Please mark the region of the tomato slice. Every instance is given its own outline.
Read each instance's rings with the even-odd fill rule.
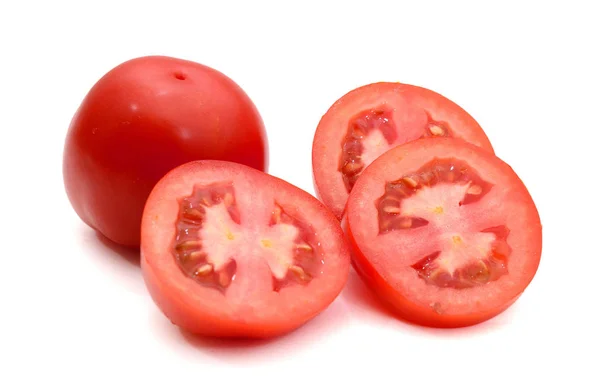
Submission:
[[[155,186],[147,202],[142,219],[141,264],[145,281],[152,297],[164,314],[175,324],[192,333],[223,337],[268,337],[283,334],[297,328],[324,310],[340,293],[347,279],[350,266],[350,253],[338,220],[316,198],[289,183],[247,166],[224,161],[195,161],[183,165],[171,171]]]
[[[493,148],[487,136],[476,120],[454,102],[435,92],[421,87],[399,83],[381,82],[359,87],[349,92],[333,104],[320,121],[315,133],[312,150],[313,178],[316,194],[340,220],[343,215],[348,195],[364,168],[379,156],[392,147],[424,137],[452,137],[459,138],[479,146],[493,153]]]
[[[465,141],[448,138],[418,140],[402,145],[386,152],[365,169],[349,196],[345,226],[354,251],[353,265],[366,283],[402,317],[419,324],[440,327],[456,327],[476,324],[497,315],[514,303],[533,279],[541,258],[542,230],[538,211],[526,187],[510,166],[491,153]]]

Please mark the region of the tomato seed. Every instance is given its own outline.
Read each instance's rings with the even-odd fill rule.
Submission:
[[[467,191],[467,194],[474,195],[478,195],[482,193],[482,188],[478,185],[473,185],[469,187]]]
[[[197,240],[188,240],[179,244],[175,247],[177,251],[181,251],[188,250],[197,249],[201,247],[201,242]]]
[[[400,212],[400,207],[396,206],[385,206],[387,207],[383,207],[383,211],[389,214],[399,214]]]
[[[204,253],[201,251],[195,251],[188,254],[188,260],[198,260],[205,257],[205,253]]]
[[[289,267],[289,271],[298,279],[301,281],[306,281],[310,278],[308,274],[304,271],[304,269],[297,265],[293,265]]]
[[[234,198],[232,194],[228,192],[229,193],[226,193],[223,199],[224,204],[229,207],[230,205],[231,207],[234,203]]]
[[[197,209],[184,209],[183,214],[184,218],[194,221],[202,221],[204,218],[204,213]]]
[[[363,165],[360,161],[350,160],[343,166],[342,172],[346,175],[354,175],[358,173],[363,169]]]
[[[281,222],[281,218],[282,210],[280,206],[276,205],[272,212],[271,223],[271,225],[280,223]]]
[[[198,268],[195,273],[196,276],[205,276],[213,272],[213,266],[210,264],[204,264]]]
[[[418,186],[418,183],[414,178],[410,177],[403,177],[402,180],[405,184],[406,183],[409,187],[414,188]]]
[[[397,222],[397,226],[400,228],[406,229],[411,227],[413,223],[411,218],[402,218]]]
[[[428,121],[425,127],[426,128],[425,132],[422,137],[431,137],[429,136],[437,137],[441,137],[445,136],[449,137],[453,136],[447,123],[433,120],[430,113],[427,112]]]
[[[429,130],[432,135],[437,136],[442,136],[445,134],[445,130],[439,126],[435,124],[431,124],[429,127]]]
[[[309,244],[305,243],[299,243],[301,244],[297,244],[296,247],[297,248],[300,250],[307,251],[309,252],[313,250],[311,246]]]

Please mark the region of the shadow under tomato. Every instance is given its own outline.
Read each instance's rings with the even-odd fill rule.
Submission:
[[[375,317],[380,318],[394,318],[396,317],[383,301],[378,298],[376,294],[372,291],[360,277],[353,268],[352,268],[345,288],[340,296],[354,313],[361,317],[371,318]]]
[[[124,262],[125,262],[138,267],[140,266],[140,251],[139,247],[129,247],[118,244],[109,239],[99,232],[94,230],[92,230],[97,240],[100,244],[100,246],[105,248],[109,250],[114,253],[113,256],[118,256],[122,258]]]
[[[354,314],[358,315],[362,319],[367,319],[370,325],[377,324],[384,326],[396,325],[398,330],[407,330],[419,334],[432,335],[451,338],[456,337],[484,334],[492,330],[498,329],[505,325],[509,324],[514,312],[515,304],[508,309],[494,318],[472,326],[457,328],[438,328],[419,325],[403,318],[397,314],[375,294],[352,268],[347,285],[341,296]]]
[[[292,356],[302,351],[311,349],[316,343],[326,340],[340,330],[349,320],[349,314],[344,304],[337,299],[320,314],[300,327],[286,334],[271,338],[263,339],[219,338],[204,337],[191,334],[179,328],[179,330],[186,343],[206,354],[212,355],[226,362],[246,363],[263,362],[267,359],[276,360],[281,357]]]
[[[408,322],[413,328],[427,334],[443,338],[453,338],[487,334],[492,331],[499,329],[510,324],[514,314],[514,309],[511,307],[500,314],[488,320],[475,325],[456,328],[440,328],[421,326]]]

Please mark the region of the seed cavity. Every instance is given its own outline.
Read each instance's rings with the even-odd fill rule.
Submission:
[[[324,263],[320,249],[319,244],[316,240],[316,233],[311,227],[301,220],[285,211],[281,205],[277,203],[275,205],[276,209],[272,212],[274,215],[271,220],[271,227],[281,227],[289,231],[291,225],[293,230],[296,230],[295,237],[290,249],[283,251],[276,258],[278,269],[287,262],[290,262],[283,267],[283,271],[277,270],[274,273],[272,280],[274,291],[278,292],[286,287],[296,285],[305,285],[309,283],[320,274]],[[273,222],[274,218],[280,219],[277,223]],[[275,273],[284,273],[278,277]],[[291,254],[291,261],[288,255]]]
[[[201,187],[196,187],[191,195],[180,200],[180,212],[175,226],[177,231],[173,244],[173,255],[181,270],[187,275],[202,284],[224,292],[234,278],[237,265],[234,259],[217,270],[214,265],[209,262],[207,253],[200,238],[200,231],[205,226],[207,210],[213,206],[223,204],[232,221],[239,224],[239,212],[236,205],[234,189],[232,184],[228,182],[223,182]],[[224,237],[228,240],[234,240],[235,236],[230,229],[226,229]]]
[[[183,273],[200,284],[214,288],[224,293],[235,281],[238,264],[237,259],[254,259],[258,256],[267,261],[273,277],[273,290],[277,292],[288,286],[306,285],[321,274],[323,263],[323,254],[316,239],[316,233],[308,224],[287,212],[281,204],[274,203],[270,218],[259,234],[263,237],[257,240],[253,252],[242,252],[243,256],[228,256],[239,254],[240,248],[237,242],[245,231],[240,226],[240,215],[236,200],[233,184],[228,181],[204,186],[196,186],[191,195],[179,200],[180,209],[175,226],[176,233],[172,246],[172,252],[175,260]],[[256,237],[253,230],[251,235],[246,234],[245,238]]]
[[[221,271],[218,275],[218,282],[221,287],[225,288],[229,286],[232,280],[232,278],[227,272]]]
[[[349,121],[347,132],[341,145],[342,152],[339,162],[339,171],[341,172],[344,183],[349,193],[357,180],[359,176],[367,165],[364,161],[362,156],[366,145],[364,142],[367,137],[375,131],[379,131],[385,139],[386,143],[380,150],[381,153],[388,149],[390,144],[395,141],[397,136],[395,127],[392,118],[392,110],[386,107],[378,107],[373,109],[360,112]]]
[[[452,254],[444,254],[440,250],[428,255],[411,266],[415,270],[417,275],[428,284],[442,288],[448,288],[465,289],[484,285],[497,280],[508,273],[508,260],[512,251],[506,241],[509,231],[507,227],[503,225],[480,231],[482,233],[493,233],[495,239],[488,250],[484,251],[479,255],[469,257],[462,266],[456,267]],[[468,247],[460,236],[456,235],[452,237],[453,247],[459,249]]]
[[[431,188],[440,184],[457,184],[466,186],[464,198],[456,205],[461,206],[479,201],[493,186],[479,177],[477,173],[464,162],[453,159],[435,159],[418,170],[385,183],[385,193],[374,202],[378,210],[379,222],[379,232],[383,233],[398,230],[405,230],[423,226],[429,224],[426,219],[415,217],[402,213],[402,202],[416,194],[422,189]],[[438,215],[445,214],[444,206],[435,204],[427,208],[429,212]]]
[[[493,185],[483,180],[476,171],[463,161],[450,158],[446,159],[435,159],[418,169],[385,183],[384,194],[374,202],[378,212],[379,233],[383,234],[391,232],[406,233],[417,228],[429,226],[429,220],[419,216],[430,218],[438,227],[445,217],[457,210],[451,206],[461,206],[477,202],[491,190]],[[504,224],[467,234],[452,234],[452,230],[443,227],[443,243],[432,243],[437,249],[411,265],[418,277],[431,285],[443,288],[449,287],[461,289],[484,285],[497,280],[508,272],[508,264],[512,251],[507,239],[510,232]],[[432,188],[439,185],[451,186],[451,199],[446,198],[443,189],[436,191]]]

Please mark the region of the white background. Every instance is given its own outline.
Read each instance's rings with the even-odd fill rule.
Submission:
[[[393,1],[331,2],[199,1],[186,3],[166,0],[161,2],[118,2],[4,1],[0,7],[0,153],[1,161],[0,386],[47,385],[53,381],[63,386],[114,385],[247,385],[251,382],[274,386],[360,383],[413,386],[544,385],[550,381],[573,386],[597,386],[600,254],[598,248],[600,211],[597,140],[600,129],[599,26],[595,2],[461,2]],[[541,214],[544,230],[544,251],[538,274],[520,300],[509,310],[487,323],[461,330],[433,330],[408,325],[387,315],[353,273],[345,290],[329,309],[298,331],[273,341],[238,343],[190,337],[172,326],[153,304],[142,281],[137,256],[102,243],[78,218],[67,201],[62,182],[62,146],[70,118],[93,83],[112,67],[130,58],[157,53],[193,60],[217,68],[238,82],[257,104],[267,127],[270,144],[270,172],[314,194],[311,178],[311,140],[320,117],[335,100],[354,87],[380,80],[417,84],[438,91],[466,108],[486,130],[499,156],[513,166],[529,188]]]

